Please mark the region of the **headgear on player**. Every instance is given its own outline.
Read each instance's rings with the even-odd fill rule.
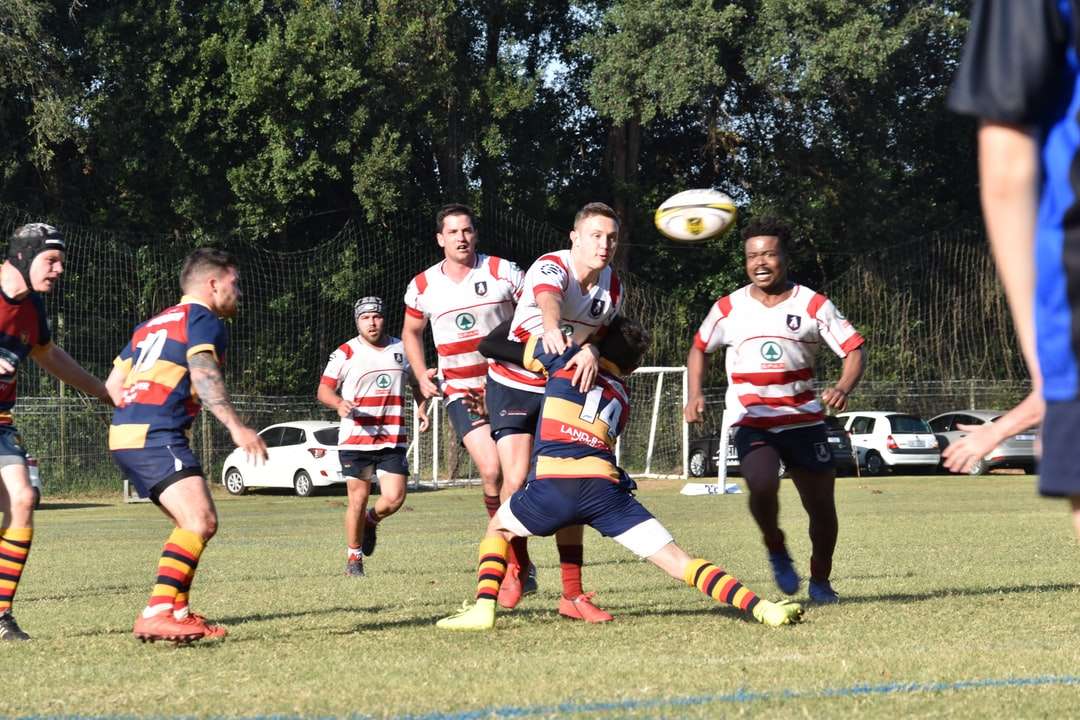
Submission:
[[[363,313],[375,313],[381,316],[384,315],[383,310],[383,302],[382,298],[375,296],[365,296],[356,301],[354,305],[354,318],[358,319]]]
[[[58,229],[45,223],[28,223],[16,229],[9,240],[7,259],[21,274],[28,288],[32,289],[29,271],[34,258],[43,251],[54,249],[64,251],[66,247],[64,239]]]

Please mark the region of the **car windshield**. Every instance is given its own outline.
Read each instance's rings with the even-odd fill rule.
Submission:
[[[908,434],[929,433],[931,432],[926,422],[920,418],[908,415],[890,415],[889,420],[891,429],[894,434]]]

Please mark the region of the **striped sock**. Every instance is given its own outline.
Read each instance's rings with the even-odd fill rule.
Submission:
[[[735,577],[704,559],[695,559],[690,561],[684,573],[684,581],[717,601],[729,604],[746,612],[751,613],[760,600],[758,596],[739,582]]]
[[[183,586],[179,589],[173,604],[173,612],[175,619],[182,620],[187,617],[190,613],[189,605],[190,601],[190,591],[197,565],[197,561],[190,568],[183,581]]]
[[[10,610],[13,600],[31,545],[33,528],[6,528],[0,534],[0,613]]]
[[[575,599],[584,593],[582,585],[583,545],[565,545],[557,544],[560,561],[561,576],[563,589],[563,596],[568,599]]]
[[[484,495],[484,504],[489,518],[494,516],[501,504],[500,498],[497,495],[493,496]]]
[[[200,536],[193,532],[176,527],[172,532],[166,542],[158,566],[158,574],[146,608],[142,611],[146,618],[161,612],[172,611],[178,596],[182,591],[185,595],[184,603],[200,556],[205,546]]]
[[[491,536],[483,539],[479,547],[479,558],[477,576],[477,589],[476,596],[477,600],[488,599],[493,601],[497,599],[499,588],[506,573],[509,544],[499,536]]]

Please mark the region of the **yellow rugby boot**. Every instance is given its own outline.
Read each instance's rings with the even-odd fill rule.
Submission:
[[[448,630],[481,631],[493,629],[495,621],[495,599],[481,599],[471,606],[467,602],[463,604],[462,610],[456,614],[437,621],[437,627]]]
[[[802,618],[803,611],[801,605],[788,601],[782,601],[774,603],[761,598],[753,610],[753,616],[761,623],[773,627],[778,627],[782,625],[798,623]]]

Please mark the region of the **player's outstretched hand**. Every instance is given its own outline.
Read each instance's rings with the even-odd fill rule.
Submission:
[[[704,413],[705,403],[703,395],[699,394],[690,398],[687,404],[684,408],[684,418],[689,423],[698,423],[702,422]]]
[[[429,399],[442,396],[442,392],[437,381],[438,368],[429,368],[422,376],[417,378],[417,383],[422,394],[425,399]]]
[[[545,352],[554,355],[560,355],[566,350],[567,344],[567,339],[561,329],[556,327],[545,330],[541,337],[541,342]]]
[[[944,467],[953,472],[970,472],[978,461],[1009,436],[1025,430],[1041,423],[1045,410],[1045,404],[1040,391],[1036,390],[1029,394],[1026,398],[995,422],[978,425],[957,424],[956,428],[968,434],[949,444],[942,453],[942,462]]]
[[[838,412],[843,412],[847,406],[848,395],[846,391],[840,389],[834,386],[823,391],[821,395],[821,402],[826,408],[834,410]]]
[[[266,445],[261,436],[253,429],[242,425],[234,427],[230,432],[232,439],[236,447],[244,451],[250,462],[257,465],[267,461],[268,457]]]
[[[578,387],[581,392],[588,392],[594,386],[599,367],[598,362],[599,352],[597,348],[591,344],[587,344],[565,365],[567,369],[574,369],[572,384]]]

